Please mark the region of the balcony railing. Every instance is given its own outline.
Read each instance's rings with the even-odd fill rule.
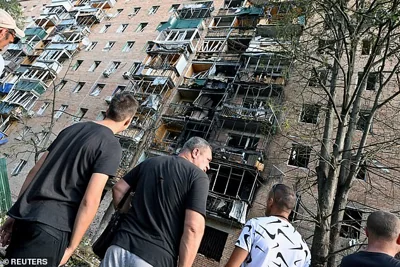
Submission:
[[[36,36],[40,39],[42,40],[43,39],[47,36],[47,34],[46,30],[41,27],[35,27],[33,28],[27,28],[25,31],[25,35],[28,36]]]
[[[46,89],[44,85],[41,81],[36,81],[24,80],[20,79],[15,86],[15,90],[26,91],[31,91],[37,93],[35,94],[42,95],[46,90]]]
[[[9,93],[12,88],[15,85],[12,83],[4,83],[0,84],[0,94],[5,94]]]
[[[224,117],[237,118],[256,121],[260,121],[265,122],[271,125],[275,123],[275,118],[274,113],[272,109],[268,107],[267,108],[263,107],[255,108],[248,108],[238,105],[228,104],[224,103],[222,109],[219,114]]]
[[[246,202],[225,197],[219,195],[211,192],[209,192],[206,208],[208,214],[212,216],[221,217],[225,219],[232,220],[238,223],[242,224],[246,224],[246,217],[248,208],[248,204]]]

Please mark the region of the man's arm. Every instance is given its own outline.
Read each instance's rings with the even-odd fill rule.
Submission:
[[[32,181],[43,164],[49,152],[47,150],[40,158],[33,168],[30,170],[21,188],[18,198],[22,197],[21,196],[26,190],[29,185]]]
[[[60,265],[65,264],[69,258],[78,246],[84,235],[94,218],[97,212],[100,202],[102,193],[108,179],[108,175],[99,173],[94,173],[92,175],[87,188],[84,196],[80,204],[74,225],[69,245],[66,250]]]
[[[188,267],[192,266],[203,236],[205,227],[205,219],[203,215],[193,210],[187,209],[185,215],[184,229],[180,244],[179,255],[179,262],[178,267]]]
[[[249,252],[239,247],[235,247],[234,251],[233,251],[231,256],[228,262],[225,266],[226,267],[239,267],[245,260],[249,253]]]
[[[129,184],[123,179],[120,179],[114,186],[112,190],[113,196],[113,202],[114,208],[117,208],[118,205],[130,188]],[[127,200],[124,204],[123,211],[126,211],[127,207],[127,203],[129,203],[129,202],[128,198]]]

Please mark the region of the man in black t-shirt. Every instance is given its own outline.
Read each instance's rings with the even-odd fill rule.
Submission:
[[[145,267],[157,266],[168,267],[177,266],[178,257],[179,255],[179,267],[188,267],[192,265],[203,235],[205,226],[206,204],[209,186],[209,179],[205,172],[209,169],[209,163],[213,157],[210,145],[203,138],[193,137],[185,143],[179,156],[162,156],[148,159],[137,166],[115,185],[113,189],[114,203],[115,207],[132,186],[134,193],[132,198],[131,207],[105,256],[101,264],[102,267],[136,266]]]
[[[65,129],[61,132],[29,173],[22,187],[17,200],[7,214],[11,217],[2,225],[0,240],[3,246],[8,245],[6,256],[9,260],[25,258],[45,258],[48,266],[57,266],[65,264],[78,246],[82,238],[96,214],[104,187],[109,177],[115,175],[122,153],[118,139],[113,135],[128,128],[139,104],[130,93],[124,92],[114,96],[107,111],[105,120],[97,122],[84,122],[75,124]]]
[[[393,214],[382,211],[372,212],[367,221],[366,234],[368,238],[368,244],[367,249],[350,255],[343,258],[340,267],[400,267],[400,261],[394,258],[395,255],[400,252],[400,220]]]

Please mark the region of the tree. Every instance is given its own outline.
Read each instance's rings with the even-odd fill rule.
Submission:
[[[318,155],[315,172],[310,171],[309,186],[317,185],[318,191],[316,198],[317,209],[312,219],[315,223],[315,230],[312,242],[312,266],[336,266],[340,231],[350,191],[361,169],[378,157],[385,159],[389,165],[389,169],[397,170],[398,166],[395,161],[391,161],[388,152],[397,146],[399,138],[397,125],[389,122],[396,112],[394,101],[398,100],[400,79],[400,44],[400,1],[366,0],[352,1],[315,0],[304,2],[300,1],[293,3],[291,16],[281,23],[281,47],[295,59],[293,73],[302,80],[309,80],[300,95],[305,99],[313,98],[321,100],[320,107],[326,118],[313,129],[313,133],[305,131],[307,140],[320,148],[314,152]],[[307,18],[300,39],[293,31],[292,19],[299,19],[298,6]],[[369,164],[375,176],[397,184],[400,179],[390,175],[383,175],[375,170],[383,168]],[[362,109],[368,106],[368,112]]]
[[[19,3],[17,0],[0,0],[0,8],[6,10],[16,21],[18,26],[22,28],[24,27],[24,21],[23,12]]]

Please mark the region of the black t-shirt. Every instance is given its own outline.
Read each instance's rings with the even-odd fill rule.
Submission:
[[[349,255],[343,258],[340,267],[400,267],[400,261],[389,255],[383,253],[362,251]]]
[[[125,219],[121,224],[121,228],[114,239],[113,243],[133,253],[154,266],[176,266],[180,242],[184,227],[185,209],[193,210],[205,216],[206,212],[206,203],[209,185],[209,178],[202,170],[184,158],[177,156],[161,156],[146,160],[128,173],[123,179],[132,187],[137,185],[136,190],[131,202],[132,206]]]
[[[119,165],[122,153],[122,150],[118,140],[110,129],[102,125],[92,122],[85,122],[75,124],[63,130],[58,136],[48,149],[49,153],[33,180],[24,193],[13,206],[7,214],[16,219],[39,222],[49,225],[59,230],[72,232],[75,219],[80,203],[85,193],[89,181],[93,173],[99,173],[114,176]]]

